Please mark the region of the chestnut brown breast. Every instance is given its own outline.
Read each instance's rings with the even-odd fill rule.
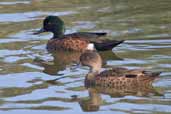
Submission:
[[[51,39],[48,41],[47,48],[49,51],[60,50],[75,51],[80,51],[80,52],[84,51],[87,47],[89,43],[89,41],[83,38],[81,38],[74,36],[76,37],[71,36],[67,37],[69,36],[65,36],[64,38],[55,39]]]

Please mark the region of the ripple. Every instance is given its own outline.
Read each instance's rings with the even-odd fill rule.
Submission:
[[[113,109],[118,109],[127,111],[131,111],[135,112],[140,111],[145,111],[154,112],[152,111],[161,112],[171,112],[171,106],[170,105],[166,105],[152,104],[154,105],[148,104],[138,104],[124,103],[115,103],[117,104],[112,104],[111,107]]]
[[[24,39],[15,39],[11,38],[9,39],[1,39],[0,42],[1,44],[8,43],[21,42],[28,41]]]
[[[84,29],[92,29],[96,27],[95,23],[94,23],[90,21],[78,21],[73,23],[77,25],[73,27],[77,30]]]
[[[40,16],[49,15],[63,16],[66,15],[76,14],[78,12],[72,11],[56,12],[48,12],[36,11],[32,11],[34,12],[30,12],[16,13],[11,13],[5,14],[7,13],[2,14],[1,12],[0,17],[0,22],[19,22],[28,21],[41,19],[43,18],[39,18]]]
[[[171,47],[171,40],[169,39],[162,39],[158,40],[128,40],[124,42],[126,43],[122,44],[123,46],[118,47],[122,49],[118,49],[120,50],[124,51],[123,50],[129,51],[127,50],[134,51],[151,51],[159,49],[170,49]]]
[[[39,50],[45,50],[46,48],[46,44],[42,44],[44,45],[33,46],[32,49]]]
[[[165,55],[153,55],[149,58],[152,59],[157,59],[155,60],[160,59],[170,59],[171,57],[171,56]]]
[[[33,53],[31,51],[19,50],[0,50],[0,57],[6,57],[4,56],[15,55],[26,54]]]
[[[153,44],[159,44],[157,45],[166,44],[171,44],[171,40],[169,39],[157,39],[155,40],[130,40],[126,42],[131,43],[142,44],[146,43]]]
[[[121,44],[124,46],[120,47],[122,46],[118,47],[122,49],[117,50],[120,51],[120,50],[123,51],[129,51],[127,50],[132,51],[149,51],[153,49],[148,49],[148,45],[140,44],[142,45],[135,45],[125,44]],[[124,42],[127,43],[127,42],[128,41]]]
[[[105,8],[101,8],[96,11],[99,12],[103,12],[101,13],[111,12],[112,11],[110,7],[103,7]]]
[[[161,79],[155,83],[155,86],[162,87],[171,87],[171,79],[167,79],[163,78],[165,79]]]
[[[15,37],[16,41],[21,41],[19,40],[23,41],[36,40],[47,40],[51,38],[52,38],[52,34],[44,34],[36,35],[32,34],[35,33],[33,32],[37,30],[33,29],[29,29],[31,30],[27,30],[21,31],[15,34],[10,35],[9,37],[13,39],[14,39]],[[11,41],[15,42],[15,40],[9,41],[11,40],[7,40],[7,41],[3,43],[8,43],[8,41],[11,42],[13,42]],[[38,31],[40,29],[39,27]]]
[[[36,78],[40,78],[44,80],[52,79],[49,77],[49,76],[43,73],[37,72],[24,72],[22,73],[16,73],[4,75],[0,75],[0,83],[1,81],[0,86],[2,88],[17,87],[27,87],[32,86],[32,83],[28,83],[28,81],[29,81]]]
[[[2,41],[2,43],[17,42],[27,41],[36,40],[50,40],[48,39],[52,38],[53,34],[51,33],[44,34],[34,35],[33,33],[38,30],[40,30],[40,28],[36,29],[25,30],[21,31],[15,34],[13,34],[7,37],[12,38],[10,39],[5,39],[1,41],[0,40],[0,44]],[[70,34],[78,31],[78,29],[73,27],[71,28],[67,28],[67,31],[66,29],[65,34]]]
[[[9,63],[13,63],[18,61],[21,60],[27,59],[27,57],[23,57],[15,56],[12,56],[4,58],[4,62]]]
[[[65,87],[59,86],[53,86],[51,87],[42,89],[38,89],[33,91],[30,93],[22,95],[14,96],[15,97],[6,98],[7,101],[16,102],[16,101],[35,100],[39,100],[51,97],[64,98],[71,98],[72,95],[78,95],[78,96],[80,95],[84,97],[87,96],[87,91],[83,91],[79,92],[73,91],[75,92],[68,90],[66,90]],[[56,91],[63,91],[62,93],[58,93],[57,95]]]
[[[23,63],[25,64],[21,64],[24,66],[35,69],[39,70],[43,70],[45,68],[35,65],[34,65],[30,63]]]
[[[127,34],[133,34],[143,32],[143,30],[139,28],[131,28],[127,30],[117,31],[112,31],[111,34],[113,36],[121,36]]]
[[[171,64],[161,64],[158,66],[165,68],[171,68]]]
[[[117,60],[111,61],[107,61],[107,64],[110,65],[122,65],[135,64],[145,64],[149,63],[144,60],[130,59],[124,59],[124,61],[115,61]]]
[[[30,4],[32,2],[28,1],[17,1],[13,2],[0,2],[0,5],[9,5],[22,4]]]
[[[167,33],[163,34],[157,34],[147,35],[144,37],[148,38],[152,38],[165,37],[170,37],[171,35],[171,34],[165,34]]]

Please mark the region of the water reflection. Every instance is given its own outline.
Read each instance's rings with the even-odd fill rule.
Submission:
[[[9,5],[22,4],[29,4],[31,2],[27,1],[16,1],[12,2],[13,1],[9,2],[0,2],[0,5]]]
[[[43,72],[51,75],[56,75],[58,71],[64,70],[67,67],[71,68],[73,64],[79,64],[79,60],[81,53],[82,52],[78,52],[64,51],[59,51],[55,52],[51,52],[51,53],[53,57],[53,62],[52,60],[50,65],[49,62],[44,61],[39,59],[36,59],[34,60],[36,64],[37,64],[44,68]],[[101,56],[104,62],[103,65],[104,66],[106,65],[106,61],[109,60],[124,60],[118,56],[113,52],[110,50],[108,51],[103,51],[98,53],[101,55]]]
[[[32,86],[26,87],[9,87],[0,89],[0,95],[1,99],[3,97],[13,97],[21,95],[29,94],[36,90],[43,89],[47,89],[50,85],[54,84],[52,85],[58,86],[62,86],[63,84],[63,83],[58,81],[58,79],[61,79],[60,78],[54,79],[56,80],[52,79],[47,80],[39,79],[33,79],[26,82],[29,83],[33,84]],[[36,84],[37,83],[39,84]]]
[[[16,22],[31,21],[40,19],[41,16],[46,15],[53,15],[60,16],[72,14],[78,13],[73,11],[58,12],[48,12],[34,11],[35,12],[31,12],[17,13],[10,13],[6,14],[6,13],[4,14],[0,14],[0,22]],[[10,19],[13,18],[13,20]]]
[[[110,97],[115,98],[127,96],[135,96],[142,97],[159,96],[163,96],[163,93],[155,88],[156,87],[153,87],[151,83],[142,83],[137,86],[131,86],[123,87],[119,86],[116,88],[110,88],[99,86],[95,86],[85,85],[87,88],[89,95],[89,97],[83,98],[80,99],[79,103],[82,110],[87,112],[88,111],[97,111],[99,110],[101,105],[107,105],[108,103],[103,100],[101,96],[101,94],[109,95]],[[141,98],[138,99],[141,100]]]

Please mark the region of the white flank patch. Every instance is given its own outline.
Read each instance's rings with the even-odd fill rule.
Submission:
[[[87,50],[95,50],[94,45],[93,43],[89,43],[87,47]]]

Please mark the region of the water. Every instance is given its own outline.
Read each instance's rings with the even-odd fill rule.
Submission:
[[[66,33],[71,33],[77,31],[105,31],[109,33],[107,38],[112,39],[125,39],[126,42],[113,49],[113,52],[108,51],[101,54],[108,67],[119,66],[130,68],[143,68],[156,71],[163,71],[159,80],[154,82],[152,87],[146,89],[149,91],[139,90],[133,92],[119,93],[112,94],[101,91],[97,94],[102,101],[103,102],[93,109],[95,113],[116,113],[120,114],[137,113],[171,113],[171,57],[171,9],[171,0],[152,0],[148,1],[144,0],[139,1],[135,0],[88,0],[84,1],[78,0],[31,0],[0,0],[0,39],[1,37],[0,46],[0,113],[5,114],[16,114],[22,112],[26,114],[35,114],[40,113],[44,114],[51,113],[70,113],[74,112],[81,113],[86,113],[82,106],[91,106],[89,103],[90,98],[88,90],[84,88],[84,78],[89,69],[85,68],[72,69],[71,61],[77,61],[80,53],[66,53],[58,52],[57,54],[47,52],[45,48],[47,41],[53,34],[42,34],[38,36],[32,35],[32,31],[39,29],[42,25],[42,19],[48,15],[58,15],[65,21],[67,30]],[[55,78],[59,78],[58,80],[54,81]]]

